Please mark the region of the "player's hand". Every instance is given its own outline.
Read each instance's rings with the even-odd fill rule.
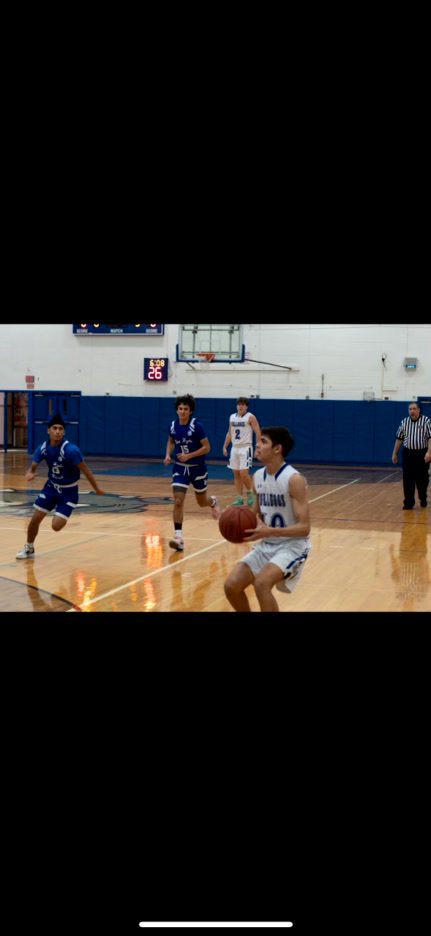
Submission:
[[[392,458],[392,462],[393,464],[397,464],[398,462],[398,457],[397,455],[393,455]]]
[[[164,460],[164,464],[167,465],[171,464],[171,456],[169,455],[167,456],[166,456]]]
[[[98,495],[104,495],[106,492],[102,489],[100,487],[96,487],[95,489],[95,493]]]
[[[427,452],[424,457],[425,462],[427,462],[427,463],[431,461],[431,453],[429,452]]]
[[[262,521],[257,515],[257,523],[256,527],[249,530],[244,531],[247,535],[247,533],[251,534],[243,537],[243,542],[249,542],[263,538],[271,536],[272,529],[262,522]]]
[[[25,477],[25,481],[30,481],[34,479],[35,477],[35,472],[33,472],[30,470],[26,473]]]
[[[191,455],[186,453],[182,453],[177,456],[177,460],[182,463],[183,463],[190,459],[191,457]]]
[[[228,452],[226,446],[224,446],[223,449],[223,455],[226,457],[228,457]]]

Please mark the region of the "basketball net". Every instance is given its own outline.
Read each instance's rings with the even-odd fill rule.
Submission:
[[[210,363],[214,361],[215,357],[215,352],[197,352],[197,357],[201,358],[200,363],[202,368],[206,369],[209,367]]]

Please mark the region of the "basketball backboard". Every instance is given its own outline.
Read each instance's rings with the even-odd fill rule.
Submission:
[[[243,362],[245,358],[245,347],[242,342],[242,332],[243,326],[239,324],[180,324],[179,343],[177,347],[177,361],[186,363],[201,362],[203,353],[210,353],[214,355],[213,362],[217,363],[234,363]]]

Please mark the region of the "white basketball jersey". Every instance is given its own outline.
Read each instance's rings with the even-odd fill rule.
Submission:
[[[229,421],[231,441],[233,446],[240,445],[244,445],[251,446],[253,441],[253,430],[250,424],[250,418],[251,414],[248,410],[242,417],[237,412],[232,414]]]
[[[292,502],[289,492],[289,483],[292,476],[300,473],[285,462],[274,476],[268,473],[266,467],[256,471],[253,477],[258,499],[260,511],[265,524],[276,528],[291,526],[297,522],[293,511]],[[303,542],[305,548],[310,548],[311,543],[308,537],[291,538],[296,543]],[[260,542],[279,543],[285,543],[291,541],[268,537]]]

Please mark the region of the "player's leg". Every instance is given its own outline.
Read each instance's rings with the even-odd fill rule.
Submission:
[[[27,533],[27,541],[29,545],[33,544],[38,534],[40,525],[46,517],[46,513],[39,508],[35,508],[31,519],[29,525]]]
[[[232,445],[230,455],[228,466],[233,472],[234,479],[235,493],[236,495],[232,505],[238,506],[244,503],[242,496],[242,480],[240,474],[240,466],[238,446]]]
[[[174,483],[173,488],[174,505],[173,510],[174,536],[169,542],[170,547],[178,551],[184,551],[184,541],[182,528],[183,524],[185,499],[188,485],[176,486]]]
[[[255,496],[253,492],[253,481],[247,469],[241,471],[242,482],[247,492],[247,505],[253,509],[255,502]]]
[[[180,488],[174,487],[173,490],[174,502],[173,513],[173,517],[174,525],[178,524],[182,525],[184,517],[184,506],[186,494],[186,490],[184,488]]]
[[[254,575],[249,565],[240,560],[236,565],[224,583],[224,587],[225,595],[236,612],[250,612],[251,610],[248,598],[245,593],[245,589],[254,582]]]
[[[206,467],[199,466],[190,469],[191,481],[197,502],[199,507],[205,508],[209,507],[211,511],[213,518],[217,520],[220,515],[220,509],[217,497],[209,495],[207,490],[208,474]]]
[[[233,469],[234,481],[236,495],[234,500],[232,503],[233,506],[240,506],[244,504],[244,500],[242,494],[243,487],[242,474],[241,470]]]
[[[47,513],[42,511],[40,508],[35,508],[27,530],[27,541],[22,549],[17,553],[16,558],[20,559],[33,558],[35,554],[34,545],[35,540],[38,534],[40,524],[44,519]]]
[[[71,487],[67,487],[63,489],[58,493],[56,506],[52,522],[52,528],[55,532],[59,532],[65,527],[73,512],[78,502],[79,496],[78,485]]]
[[[46,515],[50,513],[54,508],[56,504],[56,498],[55,493],[51,487],[46,485],[39,494],[34,503],[34,510],[27,531],[27,541],[22,550],[15,555],[17,559],[33,558],[35,554],[34,543],[39,531],[40,524],[42,523]]]
[[[270,612],[278,612],[279,608],[278,604],[271,591],[275,585],[283,580],[284,576],[283,572],[278,565],[269,562],[264,568],[255,578],[254,583],[254,587],[261,611]]]
[[[238,466],[240,478],[239,479],[239,483],[241,490],[245,488],[247,495],[247,504],[250,508],[254,506],[253,482],[248,470],[252,467],[252,448],[248,446],[249,447],[241,447],[239,454],[239,462]]]
[[[52,528],[55,532],[59,532],[67,523],[67,518],[59,516],[60,515],[54,515],[53,519],[52,520]]]

